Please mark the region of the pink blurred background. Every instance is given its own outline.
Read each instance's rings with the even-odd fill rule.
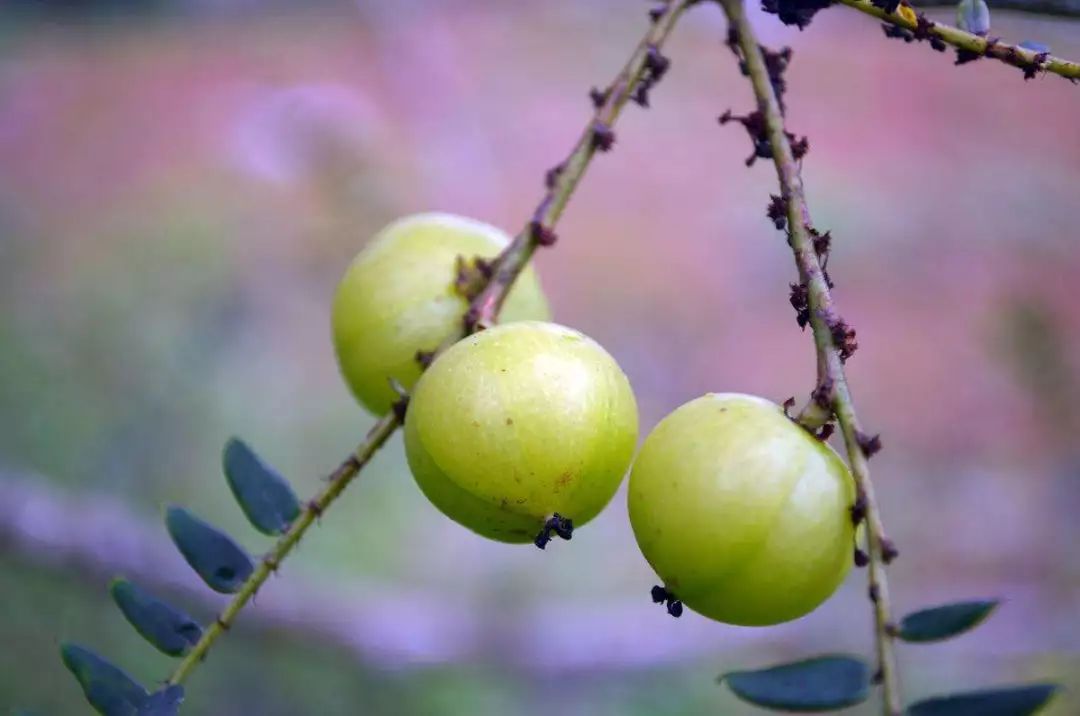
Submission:
[[[7,495],[0,586],[11,607],[0,623],[12,647],[0,660],[0,705],[77,714],[80,696],[54,653],[57,639],[96,640],[148,683],[168,672],[166,660],[146,655],[104,599],[104,573],[139,566],[208,614],[218,602],[199,591],[167,550],[146,561],[158,504],[181,501],[237,533],[254,552],[267,546],[249,535],[218,474],[219,445],[238,432],[309,493],[371,423],[340,384],[328,336],[329,296],[347,261],[379,227],[401,214],[432,209],[468,214],[516,232],[541,196],[543,172],[564,157],[589,117],[588,88],[609,82],[645,28],[645,2],[415,3],[185,5],[183,12],[10,16],[0,28],[0,485]],[[811,138],[804,174],[815,223],[833,232],[832,272],[839,309],[859,332],[849,376],[863,420],[886,444],[872,466],[886,522],[903,555],[889,571],[898,612],[958,598],[999,596],[1005,603],[981,629],[943,646],[901,648],[906,696],[1050,677],[1073,686],[1050,713],[1080,711],[1080,522],[1078,228],[1080,89],[1052,75],[1024,83],[1018,71],[986,60],[954,69],[950,56],[884,38],[872,19],[835,7],[801,34],[754,10],[751,17],[768,43],[794,47],[788,98],[790,128]],[[674,622],[648,601],[653,576],[633,545],[621,494],[596,523],[547,552],[488,543],[448,522],[421,498],[394,441],[277,578],[191,686],[192,713],[295,713],[315,691],[325,713],[547,713],[750,713],[711,680],[721,671],[826,651],[871,652],[870,613],[860,572],[819,612],[767,631],[723,626],[690,614]],[[813,341],[796,327],[786,290],[795,273],[789,249],[764,215],[776,178],[767,162],[744,168],[749,146],[743,130],[715,122],[723,110],[746,111],[753,99],[725,47],[719,9],[704,5],[687,15],[668,47],[673,66],[645,111],[631,106],[618,126],[615,151],[596,160],[563,218],[558,245],[536,259],[557,319],[595,337],[619,359],[639,394],[644,435],[666,412],[708,390],[804,399],[813,385]],[[994,32],[1011,40],[1038,39],[1065,57],[1080,57],[1079,22],[997,12]],[[78,533],[81,509],[113,515],[100,530]],[[90,555],[79,546],[107,535],[121,535]]]

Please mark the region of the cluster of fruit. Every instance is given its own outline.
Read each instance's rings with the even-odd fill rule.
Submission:
[[[420,490],[448,517],[483,536],[500,541],[545,545],[553,534],[569,539],[572,527],[586,524],[610,502],[632,462],[628,493],[629,517],[640,549],[664,583],[652,595],[677,617],[683,605],[713,619],[739,625],[768,625],[790,620],[812,611],[835,591],[850,567],[854,532],[850,512],[855,490],[846,466],[833,450],[788,418],[778,405],[753,395],[710,393],[677,408],[650,432],[637,454],[638,418],[634,392],[618,364],[599,344],[576,330],[548,322],[549,310],[535,273],[526,269],[506,298],[499,325],[464,338],[440,354],[425,372],[416,358],[458,331],[468,302],[454,282],[463,257],[492,258],[510,239],[494,226],[446,214],[420,214],[392,223],[358,254],[342,279],[333,303],[333,336],[340,368],[355,397],[377,416],[387,413],[397,398],[391,379],[412,392],[403,426],[408,463]]]

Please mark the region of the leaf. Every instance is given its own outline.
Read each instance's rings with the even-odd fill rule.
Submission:
[[[720,677],[739,698],[765,708],[803,712],[828,711],[860,703],[868,697],[870,678],[870,669],[862,660],[848,656],[837,655],[818,657],[755,671],[731,672]]]
[[[929,642],[947,639],[972,629],[986,619],[990,613],[998,604],[998,600],[975,600],[944,605],[913,612],[902,619],[898,637],[909,642]]]
[[[87,700],[99,714],[106,716],[136,716],[147,701],[149,696],[146,690],[123,671],[93,652],[78,645],[65,643],[61,645],[61,656],[65,665],[78,680]]]
[[[300,504],[288,481],[278,472],[266,464],[241,440],[233,438],[227,442],[223,454],[223,468],[229,485],[238,503],[253,526],[263,534],[274,535],[283,533],[300,513]]]
[[[917,703],[909,707],[906,712],[907,716],[967,716],[971,714],[982,716],[1026,716],[1037,713],[1055,694],[1059,688],[1056,684],[1036,684],[1024,686],[983,690],[932,698]]]
[[[236,593],[255,568],[251,560],[232,538],[198,518],[182,507],[172,506],[166,510],[166,526],[174,542],[186,560],[210,588],[221,593]]]
[[[189,616],[175,609],[154,597],[130,581],[123,579],[114,579],[110,586],[110,593],[123,614],[138,633],[152,645],[164,653],[173,656],[182,656],[198,641],[202,633],[200,626]]]
[[[138,716],[176,716],[184,698],[184,691],[181,685],[171,685],[149,696],[148,700],[138,712]]]

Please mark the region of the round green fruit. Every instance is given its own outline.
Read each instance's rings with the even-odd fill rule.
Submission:
[[[398,397],[388,382],[391,377],[410,390],[422,371],[415,357],[418,351],[432,351],[459,328],[468,304],[455,289],[458,256],[493,258],[509,243],[509,237],[496,227],[462,217],[441,213],[425,213],[408,216],[387,226],[355,257],[337,288],[332,307],[333,340],[340,370],[355,397],[374,414],[384,415]],[[533,270],[525,269],[504,302],[500,317],[505,322],[529,319],[546,320],[549,316],[548,304]]]
[[[706,617],[737,625],[770,625],[794,619],[812,611],[835,591],[851,567],[854,536],[850,510],[855,494],[850,472],[834,451],[787,418],[780,407],[762,398],[737,394],[708,394],[681,406],[661,421],[644,442],[631,473],[628,498],[630,519],[639,547],[672,596]]]
[[[614,359],[599,344],[575,330],[549,323],[530,321],[500,325],[465,338],[444,352],[419,380],[408,408],[405,426],[405,445],[409,465],[421,490],[443,514],[485,537],[507,542],[527,542],[534,539],[554,513],[571,520],[576,527],[589,521],[610,501],[630,464],[637,439],[638,422],[636,404],[630,384]]]

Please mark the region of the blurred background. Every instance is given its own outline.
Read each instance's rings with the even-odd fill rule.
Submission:
[[[248,527],[220,475],[220,446],[237,433],[309,495],[371,425],[338,378],[329,338],[330,295],[349,259],[383,224],[404,213],[435,209],[471,215],[516,232],[540,198],[543,171],[563,158],[589,117],[588,87],[609,82],[645,29],[647,2],[275,2],[175,0],[133,2],[5,2],[0,17],[0,598],[0,707],[51,716],[88,710],[57,655],[61,639],[89,644],[150,685],[171,667],[129,628],[106,594],[107,578],[122,572],[207,620],[225,601],[202,587],[170,547],[159,519],[162,504],[183,503],[233,533],[255,554],[270,544]],[[788,99],[790,128],[811,138],[804,174],[817,226],[833,230],[835,295],[862,346],[848,368],[863,420],[887,446],[872,466],[886,521],[903,554],[890,571],[897,612],[965,597],[1001,597],[1005,603],[979,631],[938,646],[901,646],[900,658],[907,697],[1047,677],[1073,686],[1051,713],[1080,714],[1080,412],[1080,246],[1075,214],[1080,173],[1080,91],[1052,75],[1024,83],[1018,71],[987,60],[958,68],[927,46],[885,40],[871,19],[837,7],[800,34],[753,10],[766,42],[794,46]],[[489,543],[444,519],[414,487],[397,437],[310,535],[190,681],[187,714],[751,714],[713,681],[717,673],[829,651],[872,652],[870,614],[860,571],[818,612],[769,630],[724,626],[690,614],[674,621],[648,599],[654,577],[633,543],[621,494],[595,523],[547,551]],[[750,108],[751,93],[722,42],[721,12],[707,5],[686,16],[667,49],[674,63],[647,112],[631,105],[617,129],[617,150],[595,162],[565,215],[558,245],[536,259],[558,320],[598,338],[621,362],[639,394],[643,436],[666,412],[706,391],[738,391],[803,401],[813,386],[814,351],[786,299],[795,268],[783,238],[764,217],[776,177],[767,162],[745,169],[749,143],[741,128],[717,126],[720,112]],[[993,35],[1043,42],[1065,57],[1080,57],[1080,22],[995,12]]]

